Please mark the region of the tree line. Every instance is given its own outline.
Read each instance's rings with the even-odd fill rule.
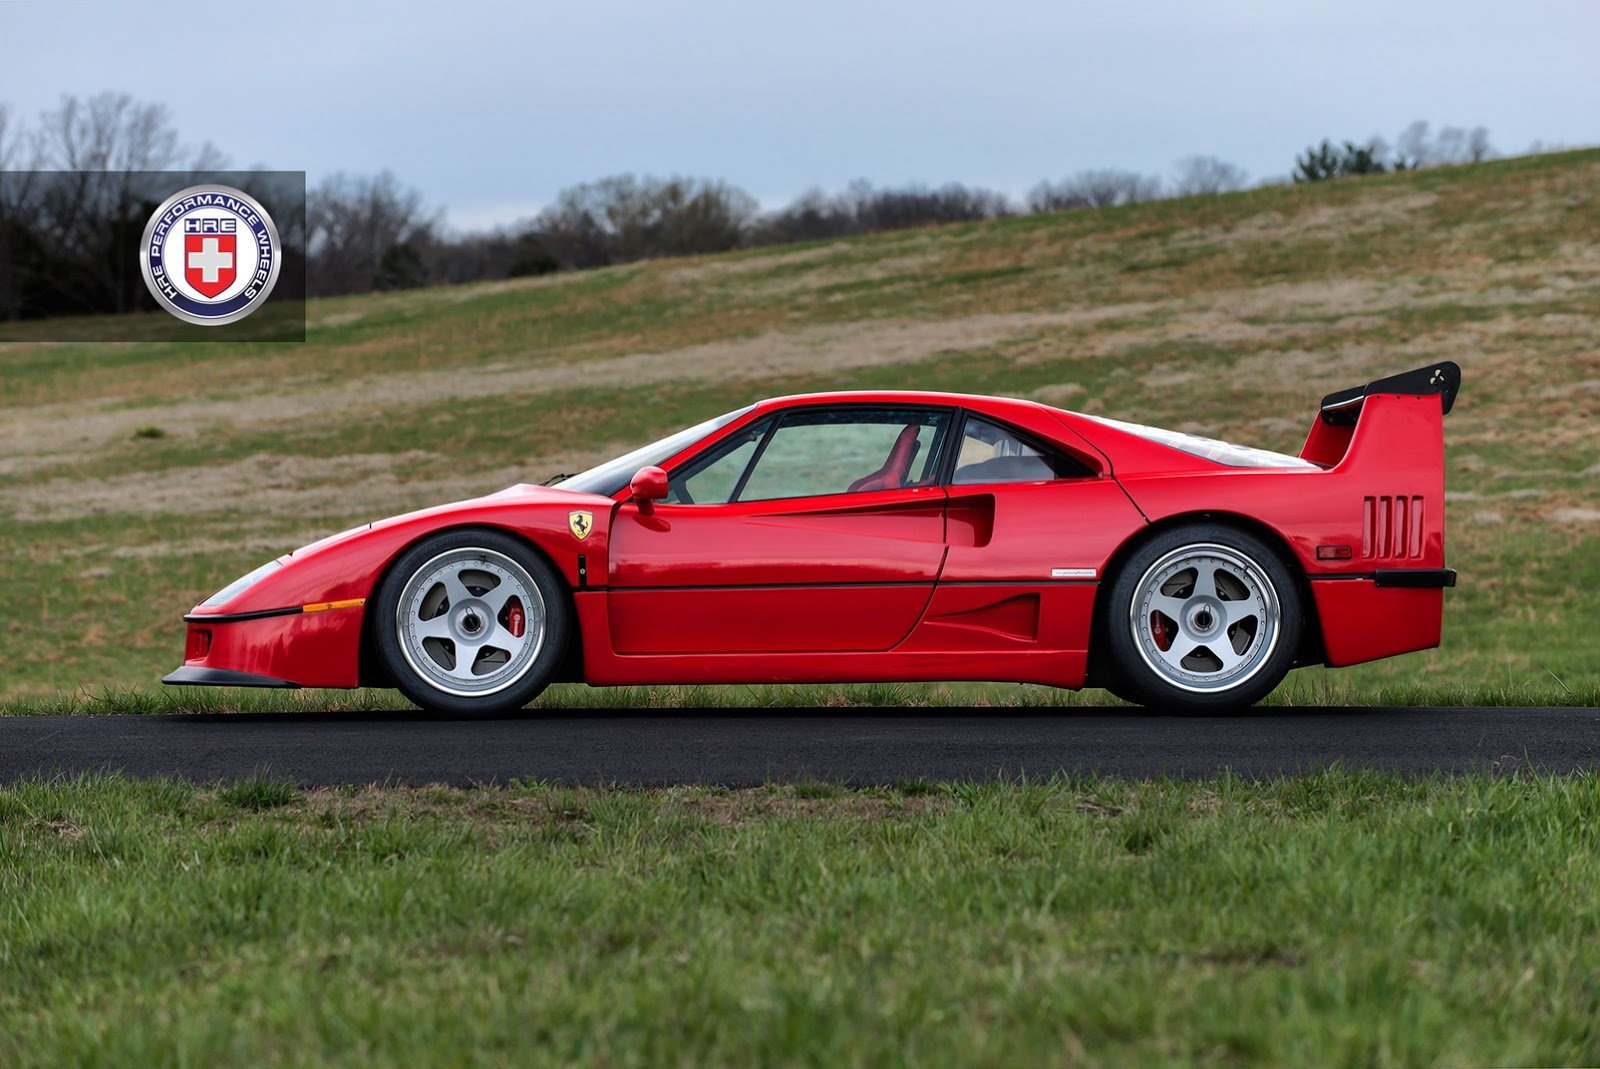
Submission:
[[[1242,168],[1211,155],[1184,157],[1167,177],[1105,167],[1038,183],[1019,199],[994,190],[960,184],[887,188],[860,181],[839,192],[809,190],[782,207],[765,211],[753,196],[733,185],[713,178],[618,175],[568,187],[531,220],[487,231],[460,233],[446,227],[443,213],[388,171],[375,175],[332,174],[308,190],[303,236],[308,293],[332,295],[578,270],[648,259],[849,236],[938,224],[987,220],[1023,214],[1110,207],[1170,197],[1218,194],[1247,188],[1250,177]],[[53,206],[43,218],[18,210],[16,183],[0,184],[0,241],[9,241],[12,256],[0,256],[0,317],[71,312],[73,287],[98,296],[75,303],[120,310],[138,305],[138,282],[100,242],[135,240],[144,220],[132,188],[95,191],[52,184]],[[0,172],[73,171],[216,170],[228,161],[209,141],[196,147],[181,142],[166,108],[112,92],[84,99],[68,97],[27,126],[0,103]],[[1292,180],[1308,182],[1486,159],[1496,154],[1485,131],[1414,123],[1391,146],[1380,138],[1315,144],[1296,157]],[[17,248],[50,249],[59,261],[48,313],[4,274]]]
[[[1309,146],[1296,160],[1292,178],[1297,183],[1312,182],[1352,176],[1414,170],[1426,167],[1480,162],[1497,155],[1485,127],[1465,128],[1445,126],[1432,133],[1428,122],[1419,120],[1411,124],[1401,133],[1394,146],[1376,137],[1361,143],[1346,140],[1341,145],[1325,139],[1318,145]]]
[[[535,218],[513,226],[480,233],[452,234],[442,226],[442,213],[425,209],[419,193],[402,185],[390,171],[369,177],[330,176],[311,190],[308,201],[310,292],[325,295],[580,270],[642,260],[861,235],[929,225],[990,220],[1023,214],[1130,204],[1165,197],[1227,192],[1245,188],[1249,178],[1243,169],[1214,157],[1198,156],[1180,160],[1172,180],[1114,169],[1087,170],[1059,180],[1038,183],[1020,202],[999,191],[956,183],[885,188],[861,180],[838,192],[810,190],[779,209],[764,212],[755,197],[728,183],[711,178],[617,175],[563,189]]]

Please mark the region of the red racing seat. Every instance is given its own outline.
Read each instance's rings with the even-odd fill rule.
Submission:
[[[883,466],[878,470],[853,482],[849,487],[850,493],[887,489],[895,489],[902,486],[920,447],[918,440],[919,425],[907,425],[900,433]]]

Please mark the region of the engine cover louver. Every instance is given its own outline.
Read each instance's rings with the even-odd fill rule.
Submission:
[[[1363,499],[1363,535],[1362,558],[1370,560],[1417,558],[1423,555],[1424,531],[1424,498],[1420,496],[1368,496]]]

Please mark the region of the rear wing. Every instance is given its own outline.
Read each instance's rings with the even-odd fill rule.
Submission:
[[[1452,360],[1438,363],[1326,395],[1299,456],[1324,468],[1331,468],[1345,459],[1369,397],[1384,395],[1406,397],[1439,396],[1441,405],[1439,417],[1435,417],[1433,436],[1440,440],[1427,443],[1395,440],[1387,442],[1386,446],[1414,450],[1420,447],[1430,452],[1443,447],[1437,419],[1451,411],[1460,386],[1461,370]],[[1390,438],[1389,433],[1375,430],[1381,437]]]
[[[1421,395],[1439,394],[1442,399],[1442,414],[1451,412],[1460,385],[1461,371],[1458,365],[1450,360],[1370,382],[1364,385],[1328,394],[1321,400],[1320,419],[1331,426],[1353,426],[1357,423],[1365,398],[1374,394]]]

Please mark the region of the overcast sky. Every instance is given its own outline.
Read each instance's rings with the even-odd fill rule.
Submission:
[[[1488,129],[1501,152],[1522,152],[1534,141],[1572,145],[1600,143],[1600,4],[1592,0],[1336,0],[1170,0],[910,2],[703,3],[696,0],[398,3],[147,4],[0,0],[0,97],[29,119],[67,94],[114,89],[168,104],[186,140],[211,140],[235,162],[325,173],[392,170],[465,228],[528,217],[564,186],[618,171],[723,177],[773,206],[814,185],[835,190],[860,177],[878,184],[960,181],[1020,194],[1040,179],[1107,165],[1166,175],[1185,154],[1214,154],[1245,167],[1254,179],[1289,173],[1295,153],[1317,138],[1394,138],[1411,120]]]

